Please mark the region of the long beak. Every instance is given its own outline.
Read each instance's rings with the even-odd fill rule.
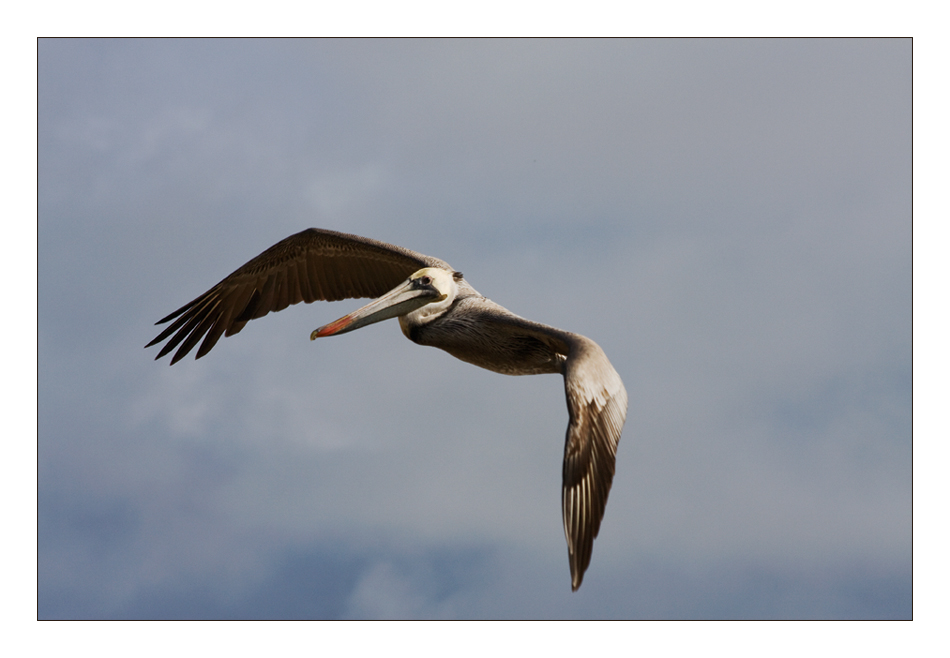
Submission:
[[[310,336],[311,340],[322,337],[346,333],[373,323],[407,314],[433,301],[437,301],[440,293],[430,288],[417,288],[412,281],[408,281],[393,290],[363,307],[343,317],[313,331]]]

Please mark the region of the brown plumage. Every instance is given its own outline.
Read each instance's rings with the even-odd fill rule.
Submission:
[[[424,267],[451,269],[444,261],[371,239],[312,227],[280,241],[238,269],[211,289],[156,323],[161,324],[179,318],[145,347],[150,347],[175,334],[155,358],[161,358],[182,343],[170,362],[178,362],[205,336],[195,358],[200,358],[210,351],[222,335],[229,336],[240,332],[248,321],[301,302],[334,301],[350,298],[379,297],[414,272]]]
[[[310,339],[343,333],[396,316],[405,335],[418,344],[437,347],[464,361],[500,373],[514,375],[561,373],[564,377],[569,416],[562,479],[562,511],[572,577],[572,589],[576,591],[590,562],[593,540],[598,533],[614,473],[615,457],[627,410],[627,396],[622,381],[599,346],[586,337],[520,318],[478,293],[444,261],[375,240],[321,229],[308,229],[284,239],[241,267],[207,292],[156,323],[175,321],[145,347],[167,340],[156,360],[178,347],[170,363],[175,364],[201,341],[196,358],[206,355],[221,336],[238,333],[248,321],[297,303],[373,296],[378,300],[313,332]]]

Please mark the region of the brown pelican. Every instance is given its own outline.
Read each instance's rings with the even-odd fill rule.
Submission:
[[[464,361],[500,373],[514,375],[561,373],[564,377],[569,417],[563,464],[562,511],[574,592],[579,588],[590,561],[593,541],[598,533],[614,473],[615,457],[627,409],[627,396],[623,383],[598,344],[586,337],[520,318],[477,292],[447,262],[379,241],[327,230],[308,229],[280,241],[232,273],[214,287],[155,324],[175,321],[145,347],[169,339],[155,358],[161,358],[180,345],[171,360],[173,365],[202,341],[195,358],[206,355],[221,337],[238,333],[248,321],[297,303],[371,297],[377,300],[312,332],[311,339],[345,333],[396,316],[403,332],[412,342],[439,348]]]

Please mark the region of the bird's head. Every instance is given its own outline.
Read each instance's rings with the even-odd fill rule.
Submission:
[[[421,269],[414,273],[404,282],[389,292],[363,307],[312,332],[311,340],[321,337],[345,333],[384,320],[395,317],[406,318],[415,323],[425,323],[444,313],[452,304],[458,292],[457,280],[462,279],[462,273],[430,267]]]

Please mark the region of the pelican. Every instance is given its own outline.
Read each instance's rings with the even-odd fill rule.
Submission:
[[[348,298],[377,298],[367,305],[313,331],[310,340],[345,333],[395,316],[405,336],[417,344],[440,348],[460,360],[504,375],[563,374],[569,416],[562,471],[562,514],[574,592],[579,588],[591,558],[594,537],[598,535],[615,469],[615,457],[627,411],[627,396],[623,383],[601,348],[589,338],[521,318],[480,294],[447,262],[377,240],[313,227],[283,239],[229,275],[211,289],[155,323],[173,322],[145,347],[168,340],[156,356],[156,361],[178,347],[170,363],[177,363],[201,341],[195,359],[206,355],[221,337],[239,333],[248,321],[301,302],[332,301]]]

